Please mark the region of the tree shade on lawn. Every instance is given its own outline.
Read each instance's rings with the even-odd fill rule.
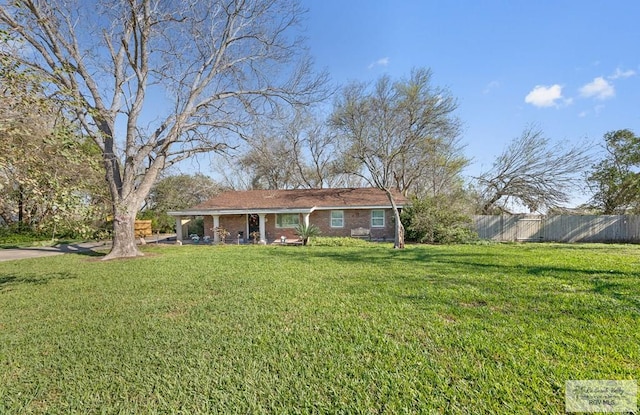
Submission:
[[[573,379],[637,379],[640,372],[640,333],[637,328],[640,311],[637,263],[640,247],[617,245],[499,245],[409,246],[404,250],[390,250],[389,246],[366,243],[362,246],[220,246],[144,247],[146,258],[106,262],[79,255],[0,263],[0,413],[55,413],[118,412],[255,413],[294,412],[347,413],[564,413],[564,382]]]

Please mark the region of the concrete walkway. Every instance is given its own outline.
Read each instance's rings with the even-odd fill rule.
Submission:
[[[99,241],[97,242],[86,242],[74,244],[63,244],[51,246],[37,247],[11,248],[0,248],[0,261],[6,261],[42,257],[72,253],[90,256],[97,256],[109,251],[111,245],[111,241]],[[165,234],[157,236],[156,235],[145,238],[145,240],[148,244],[157,243],[171,243],[171,237],[175,242],[175,234]]]

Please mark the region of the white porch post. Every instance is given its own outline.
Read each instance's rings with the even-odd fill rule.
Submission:
[[[183,239],[183,231],[182,217],[176,217],[176,227],[175,225],[176,233],[176,241],[182,241]]]
[[[303,220],[305,227],[307,227],[308,229],[309,223],[310,214],[309,213],[305,213],[304,215],[303,213]]]
[[[260,242],[266,242],[266,229],[265,222],[266,214],[262,213],[258,213],[259,219],[259,224]]]
[[[215,242],[219,242],[219,235],[217,231],[216,233],[217,227],[218,229],[220,225],[219,220],[220,216],[218,215],[213,215],[213,241]]]

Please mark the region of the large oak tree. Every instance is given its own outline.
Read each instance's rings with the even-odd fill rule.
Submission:
[[[0,5],[0,30],[5,30],[13,40],[0,50],[4,57],[15,57],[21,65],[39,73],[47,83],[49,92],[64,100],[86,134],[94,139],[101,151],[111,198],[114,221],[113,247],[106,259],[141,255],[135,244],[133,225],[136,214],[160,172],[166,168],[198,153],[220,150],[237,137],[242,137],[256,118],[274,112],[281,105],[302,105],[316,100],[325,80],[323,75],[314,76],[300,38],[294,33],[303,12],[295,0],[207,0],[186,2],[158,0],[26,0]]]

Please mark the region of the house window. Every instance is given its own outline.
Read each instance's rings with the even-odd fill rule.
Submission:
[[[276,228],[294,228],[300,224],[300,217],[298,213],[294,214],[276,214]]]
[[[383,210],[372,210],[371,213],[371,227],[385,227],[385,211]]]
[[[331,215],[330,226],[333,228],[340,228],[344,227],[344,211],[340,210],[333,210],[335,211],[331,211]]]

